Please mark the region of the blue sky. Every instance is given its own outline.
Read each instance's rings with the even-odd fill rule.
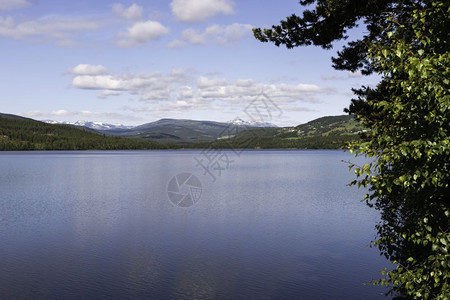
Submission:
[[[237,117],[245,118],[244,109],[263,92],[283,111],[282,115],[266,120],[281,126],[297,125],[322,116],[341,114],[352,98],[351,87],[375,84],[378,78],[332,70],[330,59],[340,47],[327,51],[317,47],[305,47],[288,50],[254,40],[251,27],[268,27],[293,13],[302,13],[298,0],[271,1],[267,0],[234,1],[230,0],[182,0],[126,1],[0,0],[0,75],[1,105],[0,112],[18,114],[41,120],[48,119],[70,121],[85,120],[136,125],[164,118],[185,118],[203,120],[229,121]],[[351,35],[358,36],[357,30]]]

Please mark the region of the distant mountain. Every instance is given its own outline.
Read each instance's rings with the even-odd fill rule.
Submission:
[[[36,150],[101,149],[149,149],[170,147],[201,148],[211,145],[218,148],[275,149],[283,148],[296,149],[335,149],[341,147],[344,143],[361,138],[360,134],[367,130],[351,116],[346,115],[322,117],[294,127],[284,127],[280,128],[270,123],[255,123],[238,119],[228,122],[201,121],[181,119],[163,119],[133,127],[116,124],[80,121],[72,123],[68,122],[64,125],[46,123],[14,115],[0,113],[0,150]]]
[[[336,149],[341,147],[347,142],[361,138],[359,135],[367,130],[357,121],[351,116],[343,115],[341,116],[331,116],[323,117],[295,127],[271,128],[256,128],[240,132],[237,135],[217,140],[212,144],[215,148],[258,149],[278,149],[282,148],[295,149]],[[205,145],[191,145],[196,148],[206,147]]]
[[[239,126],[256,127],[273,128],[277,128],[278,126],[274,124],[267,122],[266,122],[246,121],[240,118],[237,118],[228,122],[227,123]]]
[[[203,121],[172,119],[164,119],[127,129],[105,130],[100,132],[105,134],[136,138],[161,142],[185,147],[200,148],[205,147],[211,143],[218,148],[289,148],[312,149],[333,149],[338,148],[346,142],[360,138],[358,134],[366,129],[351,116],[342,115],[340,116],[329,116],[316,119],[304,124],[293,127],[285,127],[281,128],[269,123],[254,123],[238,119],[226,123],[209,121]]]
[[[113,124],[100,122],[82,121],[70,122],[66,121],[44,120],[42,121],[49,124],[56,124],[71,125],[79,127],[84,127],[96,130],[110,130],[125,129],[129,129],[135,127],[133,126],[128,126],[121,124]]]
[[[0,117],[4,118],[5,119],[13,119],[30,120],[34,120],[32,119],[16,115],[10,114],[8,114],[0,113]]]
[[[264,127],[276,127],[275,125],[267,123],[254,123],[245,121],[241,119],[233,120],[228,123],[211,121],[202,121],[182,119],[163,119],[127,129],[119,129],[105,130],[99,131],[105,134],[145,139],[168,143],[184,144],[206,142],[213,141],[230,135],[230,129],[232,129],[234,134],[253,128]]]
[[[0,150],[102,150],[125,149],[162,149],[167,148],[166,146],[152,141],[148,141],[107,136],[72,126],[54,124],[50,124],[35,120],[14,115],[0,113]]]

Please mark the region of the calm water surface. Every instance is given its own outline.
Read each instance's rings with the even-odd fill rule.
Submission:
[[[194,158],[203,158],[199,151],[23,152],[0,152],[0,299],[245,299],[387,299],[380,294],[385,290],[362,284],[380,276],[379,271],[388,264],[375,251],[367,246],[374,236],[373,228],[378,218],[377,212],[360,202],[365,192],[345,185],[355,178],[341,160],[355,159],[346,152],[317,151],[246,151],[239,157],[232,152],[227,152],[232,163],[219,174],[215,171],[216,181],[197,166]],[[182,172],[191,172],[202,182],[202,196],[195,205],[185,208],[176,206],[168,200],[167,186],[172,177]]]

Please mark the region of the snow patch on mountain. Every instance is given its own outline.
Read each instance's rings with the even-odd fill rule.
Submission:
[[[240,118],[236,118],[236,119],[227,122],[227,123],[238,126],[257,127],[263,127],[274,128],[278,127],[277,125],[267,122],[248,121],[246,121]]]
[[[43,122],[51,124],[56,124],[71,125],[76,126],[85,127],[96,130],[104,130],[125,129],[129,129],[135,127],[133,126],[128,126],[121,124],[118,123],[114,124],[99,122],[85,121],[78,121],[74,122],[62,121],[48,120],[44,120]]]
[[[96,130],[110,130],[131,129],[137,126],[128,126],[121,124],[116,123],[116,124],[107,123],[91,121],[86,121],[82,120],[74,122],[64,121],[46,120],[42,121],[51,124],[60,124],[77,126],[84,127]],[[274,128],[278,127],[277,125],[267,122],[246,121],[240,118],[235,119],[227,122],[227,123],[235,126],[250,127],[270,128]]]

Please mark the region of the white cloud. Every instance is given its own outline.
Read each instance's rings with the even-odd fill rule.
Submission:
[[[109,122],[112,120],[135,121],[141,121],[146,120],[138,116],[125,114],[116,113],[100,112],[93,112],[88,110],[76,111],[70,111],[62,109],[49,112],[43,112],[38,110],[34,111],[30,111],[22,114],[24,116],[32,118],[44,119],[45,118],[64,118],[65,122],[67,119],[65,118],[71,118],[90,119],[96,121],[104,120]]]
[[[0,0],[0,11],[6,11],[24,8],[30,4],[28,1],[24,0]]]
[[[110,96],[120,96],[122,93],[120,91],[110,90],[106,90],[104,91],[98,95],[98,98],[103,99],[105,99]]]
[[[211,35],[217,35],[217,42],[224,44],[228,44],[233,43],[239,41],[245,37],[252,35],[252,30],[253,26],[246,24],[233,23],[233,24],[226,26],[221,26],[217,25],[207,28],[206,32]]]
[[[212,25],[208,27],[203,31],[196,30],[192,28],[187,29],[183,31],[180,38],[171,42],[168,46],[171,48],[178,48],[183,47],[187,45],[198,45],[210,43],[214,43],[224,45],[229,45],[238,42],[247,37],[251,36],[251,30],[253,26],[248,24],[235,23],[227,26],[221,25]]]
[[[365,76],[360,72],[362,71],[356,71],[354,72],[350,72],[348,73],[348,77],[353,78],[359,78]]]
[[[187,45],[186,44],[186,43],[181,40],[174,40],[168,44],[168,47],[171,48],[181,48]]]
[[[178,94],[178,98],[182,99],[186,99],[191,98],[194,96],[194,91],[192,87],[188,86],[183,86],[179,88]]]
[[[312,84],[304,84],[272,83],[260,82],[250,78],[243,78],[232,80],[222,77],[211,77],[203,76],[195,77],[184,70],[174,70],[166,74],[160,72],[114,75],[110,74],[90,75],[75,75],[72,81],[72,86],[79,89],[87,89],[99,91],[98,97],[103,99],[111,96],[126,95],[136,96],[141,101],[147,103],[146,107],[139,108],[127,106],[126,110],[137,112],[164,111],[185,111],[190,109],[201,110],[222,110],[226,108],[240,107],[244,103],[249,103],[263,92],[275,103],[279,106],[304,111],[314,110],[309,106],[321,102],[320,96],[334,92],[333,88],[322,87]],[[304,103],[310,103],[305,107]]]
[[[209,79],[206,77],[202,76],[200,77],[199,77],[197,81],[197,85],[200,89],[211,88],[212,88],[220,86],[228,85],[228,83],[227,79],[223,78],[217,78]]]
[[[186,42],[192,44],[203,44],[206,42],[206,38],[204,34],[200,34],[198,31],[191,28],[183,31],[182,34],[181,39]]]
[[[115,90],[123,90],[124,88],[125,82],[118,79],[114,78],[110,75],[79,75],[74,78],[72,82],[73,86],[78,88],[85,89],[94,89]]]
[[[233,2],[230,0],[173,0],[171,3],[172,12],[178,20],[185,22],[197,22],[202,21],[215,16],[219,14],[223,14],[228,15],[233,13]]]
[[[119,33],[119,39],[117,42],[118,45],[122,47],[130,47],[144,44],[149,41],[158,39],[165,35],[169,33],[170,29],[155,21],[148,20],[148,21],[137,22],[133,26],[129,27],[125,33]]]
[[[164,75],[158,72],[134,74],[127,74],[119,76],[114,76],[109,74],[97,75],[78,75],[73,78],[72,82],[72,86],[82,89],[104,90],[98,97],[104,98],[110,95],[116,95],[121,91],[125,91],[131,94],[136,95],[145,100],[166,100],[172,97],[175,85],[185,84],[188,80],[184,70],[174,70],[168,74]]]
[[[44,41],[50,41],[61,46],[71,46],[77,43],[76,41],[78,37],[84,33],[96,30],[100,28],[102,24],[97,20],[86,18],[75,18],[64,16],[51,16],[43,17],[38,19],[21,22],[17,22],[13,17],[0,17],[0,36],[19,40]]]
[[[296,103],[292,104],[291,104],[283,106],[283,109],[289,112],[317,112],[320,110],[309,108],[311,107],[299,106],[294,104]]]
[[[67,116],[69,112],[65,110],[58,110],[53,112],[52,111],[52,115],[57,116]]]
[[[99,75],[108,73],[108,69],[105,67],[101,65],[100,65],[80,64],[76,66],[68,69],[68,72],[72,74],[79,75]]]
[[[364,76],[360,71],[350,72],[350,71],[345,75],[335,75],[325,74],[321,75],[321,79],[324,80],[346,80],[354,78],[359,78]]]
[[[236,80],[236,86],[244,87],[248,87],[254,85],[254,80],[250,79],[240,79]]]
[[[250,101],[252,97],[259,95],[262,91],[272,98],[282,103],[305,102],[313,103],[320,101],[315,97],[318,95],[330,92],[330,88],[322,88],[318,86],[309,84],[299,84],[295,85],[282,83],[278,84],[269,84],[255,81],[251,79],[240,79],[230,82],[224,78],[219,78],[209,79],[204,77],[200,77],[197,82],[197,95],[200,100],[208,102],[218,100],[219,100],[231,103],[238,103],[242,100]]]
[[[138,20],[142,18],[143,11],[142,7],[136,4],[133,4],[127,8],[125,8],[122,4],[118,3],[116,3],[112,5],[112,10],[114,13],[122,18],[129,20]]]

